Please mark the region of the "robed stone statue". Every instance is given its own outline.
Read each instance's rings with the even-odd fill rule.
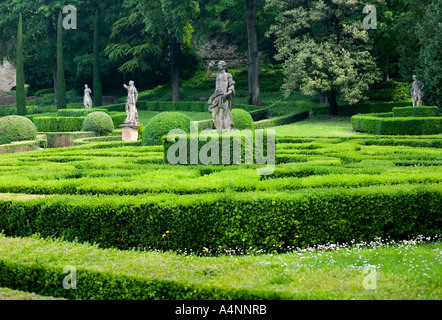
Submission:
[[[223,61],[219,61],[218,65],[219,73],[211,73],[211,69],[216,63],[212,61],[209,65],[207,71],[207,77],[216,78],[216,86],[215,93],[208,99],[209,110],[212,114],[213,121],[216,128],[220,132],[233,130],[234,124],[232,116],[232,111],[234,103],[235,87],[235,83],[231,74],[227,70],[227,64]]]
[[[136,107],[136,103],[138,99],[138,92],[134,84],[134,81],[130,81],[128,87],[125,83],[124,86],[126,90],[127,88],[128,93],[126,105],[126,111],[127,117],[124,123],[125,124],[132,124],[136,125],[138,121],[138,112]]]

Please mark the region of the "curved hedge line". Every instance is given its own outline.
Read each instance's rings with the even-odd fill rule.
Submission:
[[[356,115],[351,118],[353,129],[358,132],[362,132],[374,134],[389,135],[429,135],[442,133],[442,117],[392,117],[393,113],[375,114]]]

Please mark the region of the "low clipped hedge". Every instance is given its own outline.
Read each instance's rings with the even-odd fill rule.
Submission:
[[[143,134],[142,141],[143,146],[148,146],[163,145],[163,136],[168,134],[171,130],[178,129],[182,130],[187,133],[190,133],[191,119],[187,115],[177,112],[165,112],[157,115],[151,119],[145,127]]]
[[[207,103],[203,102],[195,101],[180,101],[176,102],[168,101],[137,101],[137,109],[140,111],[150,111],[169,112],[173,111],[202,112],[209,112]],[[261,107],[243,104],[235,104],[234,108],[244,110],[250,113],[255,122],[267,118],[268,114],[268,109]],[[119,104],[111,105],[100,107],[100,109],[104,109],[110,111],[125,112],[125,106],[124,102]]]
[[[92,137],[96,137],[94,132],[63,132],[61,133],[46,133],[47,145],[48,148],[58,148],[69,147],[74,146],[74,141],[78,139],[83,139]]]
[[[94,132],[99,136],[105,136],[111,134],[114,129],[114,123],[109,115],[104,112],[96,111],[87,115],[82,125],[82,131],[90,131]]]
[[[82,131],[83,122],[85,119],[85,117],[34,117],[33,121],[39,133],[40,132],[75,132]]]
[[[349,105],[340,106],[338,113],[341,116],[351,116],[359,114],[380,113],[385,113],[392,112],[393,108],[406,107],[410,106],[410,101],[404,101],[402,102],[370,103],[364,103]]]
[[[240,248],[244,245],[267,250],[282,247],[356,241],[369,241],[376,237],[399,239],[421,234],[427,236],[442,233],[442,201],[442,185],[437,184],[378,186],[351,189],[345,188],[307,189],[296,192],[272,191],[214,193],[206,193],[198,195],[146,194],[132,197],[104,196],[97,197],[60,195],[42,196],[4,196],[0,198],[0,229],[8,236],[28,237],[37,232],[43,237],[62,237],[67,241],[97,243],[103,248],[115,247],[119,249],[142,248],[154,248],[161,249],[164,245],[163,233],[169,229],[168,248],[172,250],[192,249],[199,253],[204,248]]]
[[[26,112],[28,115],[31,114],[39,114],[43,113],[56,112],[58,107],[54,106],[44,106],[46,107],[38,106],[32,106],[28,105],[27,107],[26,105]],[[17,107],[15,106],[10,106],[4,105],[6,106],[0,106],[0,117],[2,117],[12,115],[17,115]]]
[[[62,109],[57,111],[57,116],[62,117],[85,117],[90,114],[90,113],[99,111],[103,112],[107,110],[105,109],[101,109],[95,108],[93,109]]]
[[[382,114],[375,114],[357,115],[352,117],[352,121],[353,131],[384,135],[429,135],[442,133],[442,117],[402,117],[398,118],[392,117],[394,113],[386,113]]]
[[[438,107],[433,106],[435,107],[413,107],[393,108],[393,116],[396,117],[436,117],[440,115],[440,113]]]
[[[8,144],[0,145],[0,154],[13,153],[25,152],[30,151],[39,150],[40,148],[40,141],[23,141],[21,142],[16,142]]]
[[[307,119],[311,116],[310,115],[309,111],[305,111],[301,112],[296,112],[288,115],[266,120],[255,122],[255,129],[263,129],[272,127],[285,125],[293,123]]]
[[[4,144],[8,144],[12,142],[35,140],[37,134],[37,130],[35,126],[32,121],[27,118],[20,116],[10,115],[12,116],[7,116],[0,119],[0,145]]]

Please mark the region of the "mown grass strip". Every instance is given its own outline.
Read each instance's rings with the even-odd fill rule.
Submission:
[[[179,255],[171,253],[121,251],[112,249],[99,249],[95,246],[64,242],[57,240],[29,238],[22,239],[0,236],[0,285],[41,294],[72,299],[130,300],[163,299],[211,300],[216,299],[230,300],[281,299],[437,299],[442,299],[441,278],[442,246],[440,242],[419,245],[403,243],[392,245],[377,242],[354,247],[344,246],[328,246],[328,251],[296,251],[282,255],[266,254],[235,256],[226,253],[217,257],[199,257],[195,255]],[[376,288],[367,288],[364,284],[368,267],[374,267]],[[76,289],[64,289],[63,282],[75,269],[76,275]]]

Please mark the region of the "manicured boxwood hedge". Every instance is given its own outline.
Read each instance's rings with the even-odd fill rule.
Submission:
[[[253,131],[249,129],[243,130],[235,130],[222,134],[217,131],[197,134],[176,135],[169,142],[167,136],[163,136],[164,150],[164,160],[166,164],[197,165],[203,164],[226,165],[239,164],[240,159],[240,163],[257,164],[257,150],[259,150],[260,157],[258,163],[262,165],[263,157],[269,157],[269,150],[267,149],[268,135],[267,130],[262,130],[260,136],[262,139],[262,143],[257,143],[256,135],[257,131]],[[214,140],[217,144],[218,148],[216,149],[217,155],[212,155],[212,149],[208,150]],[[207,155],[211,159],[202,161],[201,154]],[[178,160],[182,156],[178,163],[170,163],[170,159]],[[234,149],[235,144],[242,146],[240,150]],[[182,143],[186,145],[182,150],[179,146]],[[192,146],[197,144],[197,148]],[[180,152],[185,153],[183,156]],[[208,161],[211,163],[203,163]],[[247,155],[247,163],[246,160],[246,153]],[[212,163],[217,161],[219,163]]]
[[[33,120],[35,125],[37,128],[38,132],[77,132],[82,130],[83,121],[87,117],[35,117]]]
[[[66,241],[97,242],[102,248],[111,247],[122,249],[151,247],[160,249],[165,246],[162,236],[166,230],[170,231],[168,238],[168,248],[173,250],[192,249],[200,253],[204,247],[216,249],[220,245],[226,248],[240,248],[244,245],[252,245],[258,249],[272,249],[276,247],[301,246],[318,244],[357,241],[369,241],[376,237],[397,239],[415,235],[433,235],[442,233],[442,201],[442,187],[438,183],[419,185],[375,186],[363,188],[306,189],[295,192],[282,191],[208,193],[198,195],[146,194],[132,197],[110,196],[95,197],[62,195],[46,196],[20,196],[0,197],[0,230],[4,230],[5,235],[26,237],[38,232],[43,237],[63,237]]]
[[[442,117],[428,117],[424,118],[410,117],[406,117],[398,118],[392,117],[392,113],[386,113],[384,114],[375,114],[357,115],[352,117],[352,125],[354,130],[358,132],[364,132],[373,134],[390,135],[425,135],[438,134],[442,132]]]
[[[84,117],[93,112],[101,111],[102,112],[107,111],[106,109],[96,108],[92,109],[62,109],[57,111],[57,116],[62,117]]]
[[[256,122],[255,123],[255,129],[262,129],[289,124],[307,119],[311,116],[310,115],[309,111],[306,111],[302,112],[297,112],[284,116],[271,119],[263,120]]]
[[[393,116],[396,117],[436,117],[440,115],[440,113],[438,107],[405,107],[401,108],[393,108]]]
[[[139,111],[157,111],[161,112],[174,111],[202,112],[208,112],[208,107],[207,103],[203,102],[195,101],[181,101],[177,102],[167,101],[137,101],[137,107]],[[260,107],[242,104],[235,104],[234,108],[241,109],[246,111],[250,113],[255,122],[267,118],[268,112],[267,108]],[[125,103],[111,105],[100,107],[100,109],[104,109],[108,111],[112,111],[125,112]]]
[[[38,150],[40,149],[40,142],[38,141],[23,141],[21,142],[17,142],[8,144],[0,145],[0,154],[13,153],[25,152],[29,151]]]

